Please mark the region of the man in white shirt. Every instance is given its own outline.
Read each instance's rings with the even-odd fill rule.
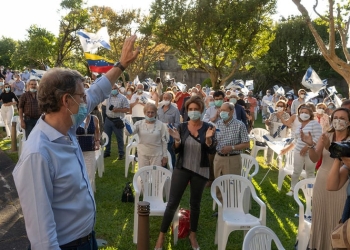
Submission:
[[[268,90],[267,89],[266,94],[262,99],[262,116],[263,120],[267,119],[269,117],[268,112],[268,104],[264,101],[272,102],[273,96],[271,94],[271,90]]]
[[[135,123],[140,120],[144,119],[144,113],[143,109],[145,104],[149,101],[149,96],[148,94],[144,92],[144,86],[142,83],[138,83],[136,88],[136,92],[131,98],[130,103],[130,107],[132,110],[132,117],[133,123]]]
[[[291,107],[291,115],[295,114],[296,112],[297,114],[297,110],[299,106],[299,105],[305,103],[305,97],[306,91],[303,89],[299,89],[298,92],[298,98],[293,101]]]

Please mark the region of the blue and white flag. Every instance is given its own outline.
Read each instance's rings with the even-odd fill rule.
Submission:
[[[248,90],[254,90],[254,81],[252,80],[246,80],[245,85],[246,86]]]
[[[276,93],[283,96],[285,95],[285,89],[284,91],[283,87],[279,87],[275,92]]]
[[[43,77],[42,76],[47,72],[43,70],[33,69],[30,72],[30,79],[34,79],[39,80]]]
[[[136,76],[133,82],[133,83],[135,86],[140,83],[138,76]]]
[[[332,86],[327,88],[328,94],[330,96],[331,96],[336,93],[338,93],[335,87],[336,86]]]
[[[305,102],[307,102],[311,99],[319,95],[317,94],[319,93],[310,92],[308,92],[306,93]]]
[[[180,82],[178,82],[174,84],[176,84],[176,85],[179,89],[179,90],[183,92],[184,91],[186,91],[187,87],[187,85]]]
[[[235,89],[239,88],[242,89],[246,86],[244,86],[244,81],[240,79],[241,80],[234,80],[224,88],[227,89]]]
[[[336,107],[336,108],[340,108],[342,103],[340,99],[337,95],[334,95],[334,103]]]
[[[327,85],[327,83],[322,81],[315,71],[313,70],[311,66],[307,69],[307,70],[301,82],[303,86],[311,90],[312,92],[317,93],[322,89],[324,89]]]
[[[83,48],[84,52],[89,52],[93,54],[96,52],[99,47],[103,47],[110,50],[111,49],[109,41],[109,37],[107,29],[107,27],[102,27],[96,34],[94,33],[89,33],[83,30],[79,30],[77,33],[79,36],[80,41]]]

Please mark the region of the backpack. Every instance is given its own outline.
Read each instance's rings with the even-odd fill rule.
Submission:
[[[124,202],[130,202],[134,203],[134,196],[131,186],[131,182],[127,182],[123,190],[121,201]]]

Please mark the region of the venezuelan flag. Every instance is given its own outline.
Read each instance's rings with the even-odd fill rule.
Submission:
[[[86,53],[85,52],[85,57],[89,66],[91,72],[101,73],[105,73],[114,66],[114,62],[105,58],[94,54]]]

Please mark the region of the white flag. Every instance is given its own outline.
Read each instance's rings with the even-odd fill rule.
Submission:
[[[337,95],[334,95],[334,103],[336,107],[336,108],[340,108],[342,103],[340,99]]]
[[[33,79],[40,80],[42,77],[46,72],[47,71],[35,69],[32,69],[30,73],[30,79]]]
[[[180,82],[176,82],[178,83],[175,83],[178,88],[181,90],[179,91],[183,91],[182,92],[186,90],[187,86],[187,85]]]
[[[109,41],[109,37],[107,29],[107,27],[102,27],[96,34],[94,33],[89,33],[83,30],[79,30],[77,33],[79,36],[80,41],[84,51],[85,52],[95,53],[99,47],[103,47],[110,50],[111,49]]]
[[[302,80],[302,85],[311,90],[312,92],[317,93],[322,89],[326,87],[327,85],[327,83],[323,82],[317,74],[312,68],[311,65],[307,70]]]
[[[133,83],[135,86],[139,83],[140,83],[138,76],[136,76],[133,82]]]

